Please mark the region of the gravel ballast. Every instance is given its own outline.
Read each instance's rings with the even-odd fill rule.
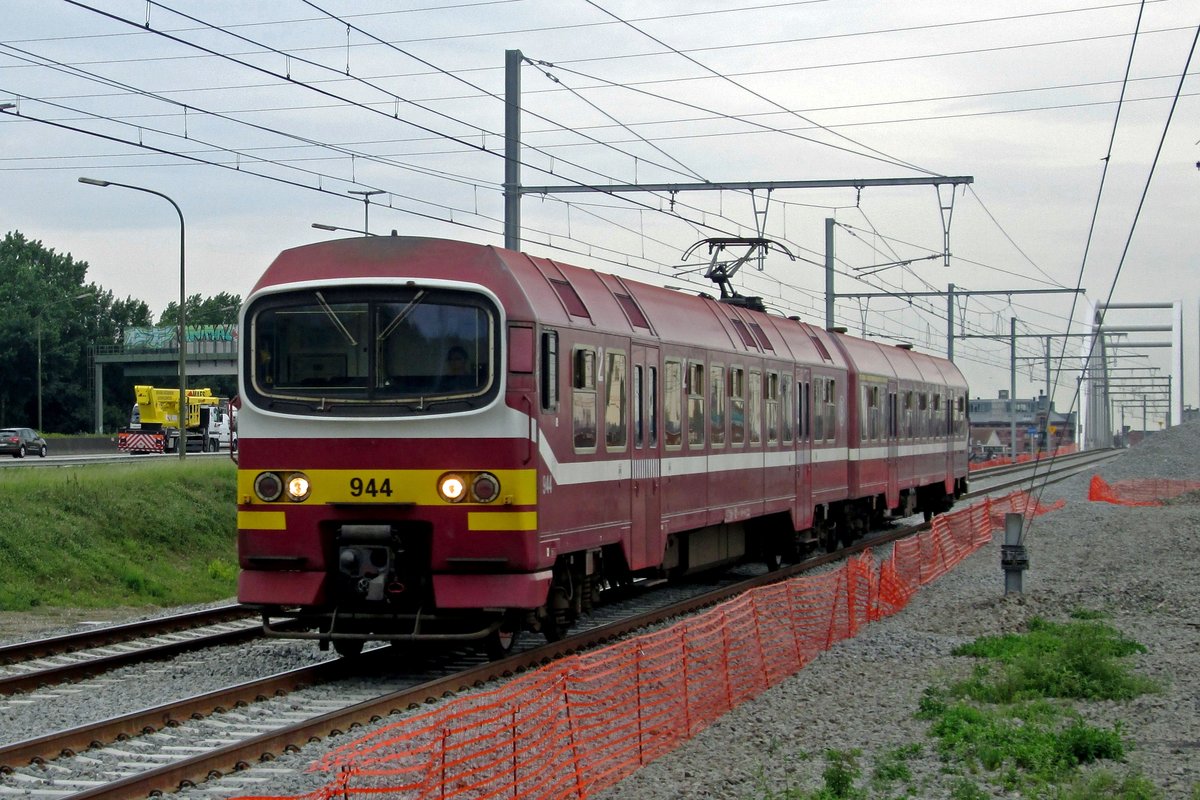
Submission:
[[[1090,723],[1108,729],[1118,720],[1127,745],[1125,763],[1100,762],[1096,767],[1120,775],[1138,771],[1168,798],[1194,798],[1200,783],[1200,504],[1189,497],[1164,507],[1138,508],[1087,502],[1090,471],[1043,490],[1042,502],[1066,499],[1066,508],[1035,518],[1024,533],[1030,566],[1023,576],[1023,593],[1005,596],[1000,554],[1003,532],[941,579],[922,589],[903,612],[866,627],[855,639],[839,642],[796,675],[736,709],[673,753],[594,798],[653,800],[780,797],[788,789],[814,790],[824,786],[825,750],[859,751],[864,785],[881,755],[907,745],[921,743],[921,755],[907,758],[914,798],[949,797],[960,777],[945,770],[924,722],[914,717],[925,688],[969,675],[974,660],[950,655],[954,647],[986,635],[1022,632],[1031,616],[1062,622],[1080,608],[1105,612],[1107,624],[1148,648],[1128,661],[1134,671],[1160,682],[1164,691],[1122,703],[1110,702],[1075,705]],[[1157,435],[1094,471],[1108,481],[1153,477],[1200,479],[1200,423],[1191,422]],[[974,778],[986,796],[1020,796],[997,789],[984,774]],[[888,794],[868,790],[870,797],[897,797],[902,789],[894,785]]]

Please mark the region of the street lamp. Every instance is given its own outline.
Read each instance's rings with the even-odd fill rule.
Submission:
[[[364,235],[369,235],[369,201],[371,196],[385,193],[384,190],[346,190],[350,194],[362,195],[364,202]]]
[[[179,383],[179,414],[178,423],[179,435],[177,445],[180,461],[184,460],[187,453],[185,429],[187,412],[186,388],[187,384],[186,370],[185,273],[185,230],[184,217],[180,208],[171,198],[160,192],[143,187],[132,185],[84,177],[79,177],[78,182],[101,187],[115,186],[151,194],[167,200],[178,214],[180,225],[180,292],[178,330],[179,340],[179,359],[178,363]]]
[[[37,354],[36,365],[37,400],[37,429],[40,434],[43,430],[42,371],[42,317],[47,310],[67,302],[71,302],[93,296],[91,292],[85,292],[76,296],[50,304],[38,310],[35,315],[36,325]]]
[[[378,235],[365,231],[313,222],[311,226],[316,229],[333,232],[346,232],[360,234],[364,236],[376,236]]]

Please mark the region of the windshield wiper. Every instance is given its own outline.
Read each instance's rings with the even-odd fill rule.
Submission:
[[[329,304],[327,302],[320,291],[316,291],[314,294],[323,311],[327,314],[335,326],[347,340],[351,346],[357,346],[357,342]]]
[[[377,342],[381,342],[388,338],[395,329],[414,311],[416,307],[423,299],[427,292],[426,290],[422,289],[406,304],[388,324],[385,329],[377,335]]]

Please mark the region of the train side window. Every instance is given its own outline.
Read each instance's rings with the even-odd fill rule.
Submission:
[[[742,445],[745,440],[747,420],[746,415],[745,386],[745,370],[740,367],[731,367],[729,371],[728,389],[730,422],[730,440],[733,445]]]
[[[779,388],[779,373],[770,370],[766,375],[765,389],[766,421],[766,427],[767,441],[769,445],[776,445],[779,440],[779,409],[780,405]]]
[[[595,374],[595,351],[590,348],[576,348],[573,355],[572,396],[573,437],[575,450],[594,451],[596,447],[597,404]]]
[[[759,445],[762,440],[762,396],[763,382],[762,373],[757,370],[750,370],[749,374],[748,395],[748,416],[747,423],[750,445]]]
[[[626,448],[628,427],[626,406],[627,390],[626,356],[623,352],[609,350],[606,355],[606,380],[605,433],[606,447],[610,450],[622,450]]]
[[[887,406],[886,410],[887,414],[887,435],[890,440],[898,437],[898,397],[896,392],[889,392],[887,395]]]
[[[645,418],[644,417],[645,401],[643,381],[643,364],[634,364],[632,376],[633,384],[633,417],[634,445],[636,449],[642,449],[644,445]]]
[[[880,408],[879,401],[879,387],[870,385],[863,385],[861,394],[862,409],[860,415],[860,435],[863,440],[874,440],[880,437],[879,423]]]
[[[681,362],[677,361],[667,360],[664,367],[664,404],[663,408],[664,436],[664,444],[669,448],[679,448],[682,444],[682,411],[683,389],[683,368]]]
[[[649,446],[654,449],[658,444],[658,416],[657,412],[658,404],[658,368],[651,364],[647,369],[648,384],[647,391],[648,406],[647,413],[649,428]]]
[[[825,441],[824,426],[826,379],[819,378],[813,381],[813,396],[812,403],[809,407],[811,418],[811,432],[813,441]]]
[[[709,417],[710,439],[712,446],[725,446],[725,425],[726,409],[725,386],[725,372],[723,366],[715,364],[710,367],[710,413]]]
[[[827,379],[826,383],[825,392],[826,397],[825,404],[825,438],[829,441],[836,441],[837,437],[836,425],[837,417],[837,392],[835,379]]]
[[[810,384],[806,382],[799,382],[796,384],[797,390],[796,437],[798,441],[805,441],[809,433],[809,424],[808,411],[810,391]],[[784,438],[785,442],[791,441],[791,428],[792,422],[790,396],[791,381],[786,381],[783,386],[785,415],[784,420]]]
[[[690,447],[703,446],[705,439],[704,435],[705,417],[705,394],[704,366],[703,362],[692,362],[688,364],[686,393],[688,398],[688,424],[689,428],[688,439]]]
[[[791,443],[793,439],[793,425],[794,413],[791,401],[791,377],[785,373],[782,377],[780,388],[781,395],[780,399],[782,432],[782,442]]]
[[[542,331],[540,354],[541,362],[540,385],[541,403],[542,411],[553,411],[558,408],[559,400],[558,367],[558,331]]]

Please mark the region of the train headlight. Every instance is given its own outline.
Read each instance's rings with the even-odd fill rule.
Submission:
[[[286,484],[286,490],[288,499],[294,502],[301,502],[309,496],[311,489],[311,485],[307,476],[301,473],[294,473],[288,476]]]
[[[455,503],[460,502],[465,496],[467,487],[463,477],[457,474],[450,473],[442,476],[439,480],[437,485],[438,491],[441,497],[448,502]]]
[[[265,502],[272,502],[279,499],[283,492],[283,482],[277,474],[269,472],[260,473],[255,479],[253,486],[255,493],[259,499]]]
[[[474,479],[471,485],[471,494],[474,500],[481,503],[489,503],[496,499],[500,493],[500,484],[498,479],[493,475],[489,473],[480,473]]]

